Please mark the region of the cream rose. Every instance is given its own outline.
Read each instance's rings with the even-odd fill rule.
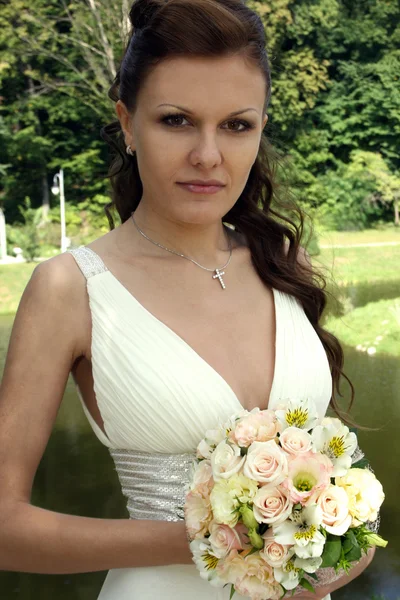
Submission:
[[[293,554],[293,550],[291,546],[280,544],[276,542],[273,534],[273,530],[269,529],[261,537],[265,540],[264,544],[264,548],[260,551],[260,555],[271,567],[278,568],[282,567],[289,559]]]
[[[241,456],[241,451],[240,447],[234,444],[230,444],[223,440],[217,446],[211,457],[211,464],[214,481],[217,482],[223,479],[227,479],[240,470],[245,461],[246,456]]]
[[[239,421],[229,435],[230,439],[236,443],[241,447],[248,447],[255,441],[264,441],[273,440],[280,430],[280,425],[275,416],[275,413],[271,410],[259,410],[255,412],[239,420]]]
[[[243,467],[243,473],[248,477],[262,483],[278,485],[287,477],[288,471],[288,462],[285,452],[278,446],[274,440],[264,442],[253,442],[248,449]]]
[[[291,455],[301,455],[311,451],[312,447],[312,439],[310,434],[304,430],[300,429],[296,427],[287,427],[282,433],[279,438],[280,445],[284,451]]]
[[[288,517],[292,510],[293,504],[290,499],[290,495],[288,491],[283,488],[268,484],[262,486],[259,488],[253,501],[253,510],[254,516],[258,523],[264,523],[276,525],[284,521]]]
[[[378,511],[385,497],[381,483],[376,478],[374,474],[368,469],[351,468],[345,476],[335,478],[336,485],[344,488],[349,499],[349,512],[352,517],[352,526],[357,526],[367,521],[375,521],[378,515]]]
[[[352,519],[349,513],[349,502],[347,494],[343,488],[335,485],[330,485],[327,489],[323,490],[317,500],[317,503],[320,507],[322,511],[322,524],[329,533],[339,536],[343,535],[350,527]]]

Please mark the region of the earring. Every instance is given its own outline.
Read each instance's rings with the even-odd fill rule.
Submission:
[[[126,153],[131,156],[134,156],[135,151],[132,151],[131,147],[129,144],[126,148]]]

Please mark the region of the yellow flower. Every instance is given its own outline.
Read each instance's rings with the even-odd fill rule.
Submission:
[[[355,527],[367,521],[375,521],[378,515],[378,511],[385,497],[381,483],[376,478],[374,474],[367,469],[351,468],[345,476],[341,477],[336,477],[335,481],[336,485],[344,488],[349,498],[349,512],[352,517],[352,526]]]

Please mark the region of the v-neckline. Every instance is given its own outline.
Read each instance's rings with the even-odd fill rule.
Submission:
[[[209,363],[181,336],[144,306],[133,294],[112,272],[105,264],[103,260],[95,251],[90,248],[86,247],[86,249],[93,253],[102,263],[104,267],[103,273],[109,273],[110,276],[130,299],[132,299],[140,309],[144,311],[152,320],[161,326],[166,330],[183,346],[196,357],[199,362],[203,363],[203,365],[219,379],[233,398],[240,409],[249,410],[244,407],[236,393],[226,379]],[[270,394],[268,400],[268,407],[269,407],[273,391],[276,381],[278,354],[278,307],[277,296],[278,290],[271,286],[273,299],[275,327],[274,354],[274,367]]]

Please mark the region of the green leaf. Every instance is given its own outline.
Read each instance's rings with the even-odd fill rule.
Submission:
[[[306,579],[304,578],[302,578],[299,583],[300,586],[311,592],[315,593],[315,590],[311,583]]]
[[[322,556],[323,562],[322,560],[321,568],[330,567],[335,567],[340,558],[342,546],[340,537],[336,536],[329,536],[325,544],[324,549]]]
[[[350,528],[344,537],[343,545],[344,553],[346,554],[350,551],[353,546],[357,546],[359,545],[355,534]]]
[[[231,586],[230,597],[230,599],[228,600],[231,600],[233,596],[235,593],[235,589],[233,583]]]
[[[318,575],[317,577],[316,573],[308,573],[308,576],[317,581],[318,581]]]
[[[359,469],[367,468],[369,465],[369,461],[364,457],[358,461],[353,464],[351,468],[361,468]]]
[[[362,553],[361,552],[361,548],[357,545],[358,546],[353,546],[350,551],[346,553],[346,559],[351,562],[356,561],[358,561],[361,557]]]

